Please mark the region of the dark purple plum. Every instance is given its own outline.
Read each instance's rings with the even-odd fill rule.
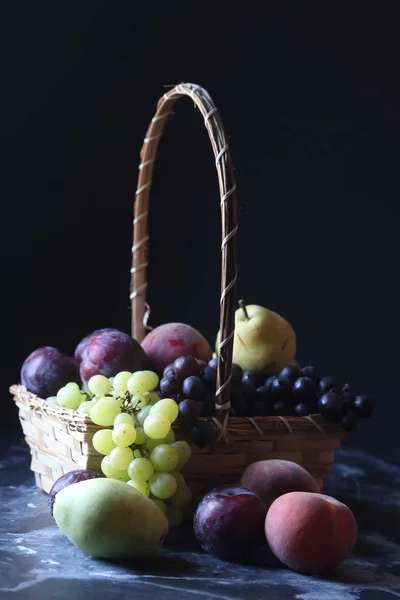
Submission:
[[[82,380],[86,386],[88,381],[94,375],[99,374],[109,377],[115,376],[119,371],[130,371],[132,372],[149,368],[149,361],[143,349],[139,343],[130,336],[122,332],[116,331],[106,331],[93,337],[89,345],[86,350],[86,353],[80,365],[80,373]]]
[[[301,376],[299,367],[293,365],[289,365],[285,367],[284,367],[279,374],[279,379],[286,382],[291,385]]]
[[[75,350],[74,355],[75,359],[80,362],[85,358],[87,350],[93,338],[98,335],[107,332],[115,332],[120,333],[119,330],[112,328],[105,328],[99,329],[94,331],[83,338],[79,343]]]
[[[194,400],[188,399],[184,399],[179,404],[179,417],[182,423],[186,426],[190,426],[194,425],[197,421],[201,414],[202,408],[202,403],[197,402]]]
[[[162,378],[160,382],[160,389],[163,395],[171,395],[173,396],[179,394],[182,390],[182,383],[179,377],[170,371],[167,375]]]
[[[54,347],[46,346],[37,349],[30,354],[23,363],[21,370],[21,383],[31,392],[44,399],[50,396],[56,395],[59,389],[70,382],[74,382],[80,385],[79,366],[78,362],[72,357],[66,355]]]
[[[203,382],[201,378],[197,376],[190,376],[183,381],[182,387],[182,391],[185,396],[192,399],[196,400],[201,401],[205,394],[206,390]]]
[[[174,361],[173,366],[174,373],[178,376],[181,381],[193,375],[199,375],[202,369],[197,360],[192,356],[181,356]]]
[[[238,486],[224,486],[214,489],[204,496],[197,508],[194,517],[194,533],[200,545],[206,552],[214,554],[223,559],[237,560],[245,557],[264,540],[264,524],[266,513],[266,507],[257,495],[249,490]]]
[[[50,490],[48,498],[48,505],[51,516],[53,516],[53,511],[55,499],[57,494],[63,489],[73,484],[86,480],[91,479],[103,477],[96,472],[92,470],[75,470],[67,473],[57,479]]]

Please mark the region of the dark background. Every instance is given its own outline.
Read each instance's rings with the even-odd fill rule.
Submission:
[[[2,310],[1,378],[3,394],[2,427],[19,431],[19,421],[6,387],[19,379],[19,369],[26,356],[38,346],[53,345],[71,353],[81,337],[97,327],[111,326],[130,331],[129,278],[133,199],[142,140],[164,86],[190,80],[207,88],[216,102],[229,134],[238,187],[240,234],[238,239],[239,297],[276,310],[292,322],[298,336],[298,360],[351,383],[356,392],[374,394],[378,405],[373,419],[345,442],[398,462],[400,451],[397,443],[400,408],[398,377],[400,327],[399,254],[399,48],[395,3],[382,3],[370,10],[365,3],[264,3],[243,3],[235,9],[232,2],[86,2],[3,2],[0,16],[1,108]],[[200,117],[189,100],[181,101],[161,143],[151,198],[150,299],[153,325],[175,320],[192,323],[213,342],[218,325],[220,227],[217,184],[211,149]]]

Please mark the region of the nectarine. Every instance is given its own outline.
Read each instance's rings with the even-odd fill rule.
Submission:
[[[357,528],[354,516],[349,508],[330,496],[305,492],[292,492],[278,497],[268,510],[265,522],[266,539],[271,549],[278,559],[292,569],[305,573],[314,573],[339,564],[350,554],[355,544],[357,533]]]
[[[249,489],[258,495],[262,500],[268,509],[275,500],[280,496],[287,493],[296,491],[313,492],[319,492],[318,484],[308,471],[296,463],[287,460],[271,459],[256,462],[248,466],[240,481],[241,485]]]

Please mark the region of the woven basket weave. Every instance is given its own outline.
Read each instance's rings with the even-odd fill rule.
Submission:
[[[132,249],[132,274],[130,298],[132,305],[132,334],[139,342],[144,339],[149,308],[145,301],[148,242],[147,222],[149,193],[157,148],[167,119],[176,100],[183,96],[189,96],[202,114],[215,157],[220,193],[222,225],[222,267],[220,309],[221,340],[218,355],[218,370],[216,400],[217,416],[210,419],[215,433],[214,443],[200,450],[192,444],[193,456],[185,468],[185,475],[194,493],[194,503],[209,489],[216,485],[237,481],[247,465],[257,460],[276,458],[291,460],[305,467],[315,478],[320,486],[331,467],[335,453],[345,433],[335,424],[324,421],[320,415],[305,417],[229,417],[232,356],[235,311],[237,210],[235,182],[227,142],[222,123],[215,105],[206,91],[195,84],[180,84],[164,94],[158,103],[156,113],[148,129],[142,148],[134,215],[134,241]],[[32,465],[38,487],[48,492],[55,480],[68,471],[76,469],[93,469],[99,471],[102,458],[93,448],[91,442],[94,433],[101,428],[92,423],[88,416],[47,403],[28,391],[20,384],[9,388],[19,409],[19,416],[25,438],[31,449]]]

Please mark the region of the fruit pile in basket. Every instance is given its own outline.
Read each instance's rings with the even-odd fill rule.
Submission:
[[[101,375],[110,380],[118,374],[127,373],[131,376],[143,372],[151,371],[158,375],[155,392],[159,398],[172,398],[179,406],[179,422],[185,430],[185,435],[200,447],[207,445],[211,440],[212,430],[202,418],[214,417],[216,411],[215,398],[217,374],[217,358],[212,358],[212,348],[201,334],[190,326],[180,323],[169,323],[156,328],[147,335],[141,345],[129,335],[113,329],[100,329],[87,336],[78,344],[73,358],[65,355],[55,348],[47,347],[37,349],[26,359],[21,372],[21,383],[30,391],[54,404],[93,416],[100,409],[93,407],[99,395],[91,393],[87,385],[92,376]],[[256,305],[246,306],[242,303],[235,316],[230,415],[239,417],[292,416],[302,417],[320,413],[327,419],[339,423],[347,431],[355,429],[358,417],[370,417],[374,402],[369,396],[355,396],[346,384],[340,384],[334,377],[320,377],[313,366],[299,367],[295,360],[296,338],[294,330],[284,318],[270,310]],[[133,382],[129,388],[119,390],[133,394],[141,393],[142,387],[135,389]],[[220,343],[217,334],[216,351]]]

